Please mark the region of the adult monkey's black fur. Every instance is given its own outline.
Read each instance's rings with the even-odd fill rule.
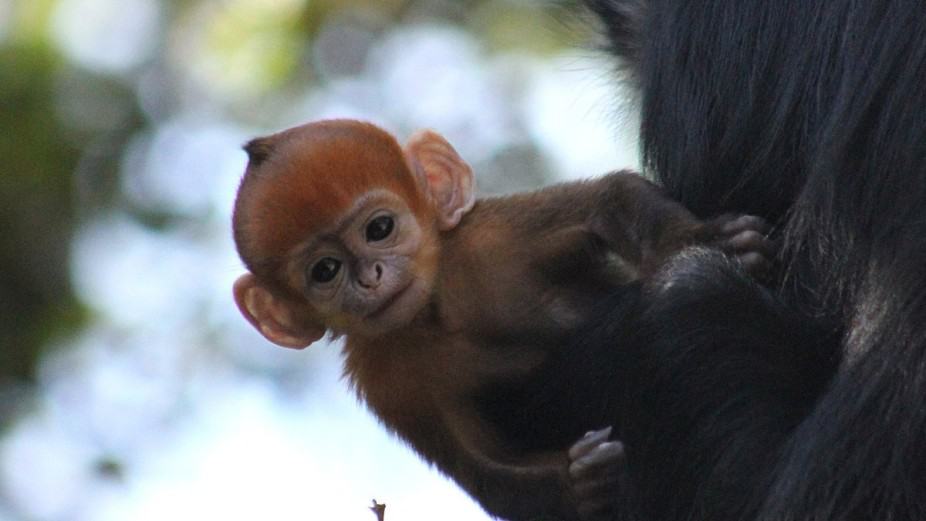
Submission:
[[[629,399],[621,433],[627,444],[635,511],[642,519],[879,520],[926,519],[926,6],[919,0],[647,0],[584,0],[602,19],[614,52],[622,56],[641,92],[644,165],[677,198],[702,217],[728,211],[761,215],[782,229],[784,278],[779,293],[786,307],[708,254],[678,259],[674,299],[657,311],[691,334],[690,350],[659,330],[652,361],[641,357],[639,390]],[[827,352],[826,335],[802,329],[803,320],[786,309],[797,309],[841,335],[834,353]],[[760,324],[752,334],[726,312]],[[829,369],[824,361],[828,356],[839,365],[824,389]],[[775,354],[795,355],[791,367]],[[802,374],[811,384],[802,389]]]

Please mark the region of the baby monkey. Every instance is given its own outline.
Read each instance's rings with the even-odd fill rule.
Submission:
[[[314,122],[250,141],[245,147],[250,159],[235,202],[233,225],[237,249],[249,272],[234,284],[234,297],[244,317],[273,344],[302,349],[328,334],[345,335],[345,373],[349,382],[383,424],[472,495],[492,515],[515,520],[547,515],[568,519],[591,518],[607,510],[624,457],[620,442],[608,441],[609,430],[596,431],[568,446],[538,449],[524,439],[515,439],[484,413],[485,390],[500,383],[526,381],[582,327],[596,305],[618,288],[635,284],[656,272],[667,258],[689,245],[712,244],[738,255],[748,267],[761,268],[770,252],[762,220],[746,216],[702,222],[639,175],[623,171],[587,181],[562,184],[528,193],[475,200],[473,171],[442,136],[428,130],[414,134],[403,148],[392,135],[370,124],[349,119]]]

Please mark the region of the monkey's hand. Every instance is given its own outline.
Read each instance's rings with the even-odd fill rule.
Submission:
[[[757,276],[764,276],[770,271],[778,249],[776,242],[768,237],[771,227],[765,220],[759,217],[748,215],[724,215],[711,220],[706,223],[706,243],[736,257],[750,274]]]
[[[625,455],[623,443],[616,441],[609,441],[611,426],[601,430],[589,432],[574,444],[568,451],[570,461],[569,470],[570,485],[576,502],[576,509],[582,521],[593,521],[613,518],[620,499],[620,485],[621,477],[625,471]]]

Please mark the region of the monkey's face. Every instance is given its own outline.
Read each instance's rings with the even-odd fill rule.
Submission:
[[[432,222],[419,219],[409,208],[402,197],[385,190],[374,190],[357,199],[355,205],[345,213],[343,218],[297,247],[289,265],[289,278],[323,319],[327,326],[337,332],[366,336],[378,335],[408,324],[426,305],[433,288],[437,262],[437,233]]]
[[[233,223],[236,243],[249,272],[236,279],[232,293],[243,316],[270,341],[285,347],[304,348],[321,338],[329,330],[337,334],[373,337],[408,324],[429,304],[437,272],[439,231],[452,230],[475,203],[472,169],[443,137],[429,130],[413,134],[404,148],[386,131],[366,123],[349,120],[328,120],[304,125],[248,143],[249,162],[236,201]]]

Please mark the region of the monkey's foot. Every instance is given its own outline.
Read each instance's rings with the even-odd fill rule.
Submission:
[[[568,450],[570,460],[569,473],[573,496],[577,503],[577,510],[581,518],[586,521],[592,521],[602,519],[610,519],[614,513],[620,498],[620,479],[625,470],[625,453],[623,444],[618,441],[609,441],[611,426],[601,430],[589,432]]]

